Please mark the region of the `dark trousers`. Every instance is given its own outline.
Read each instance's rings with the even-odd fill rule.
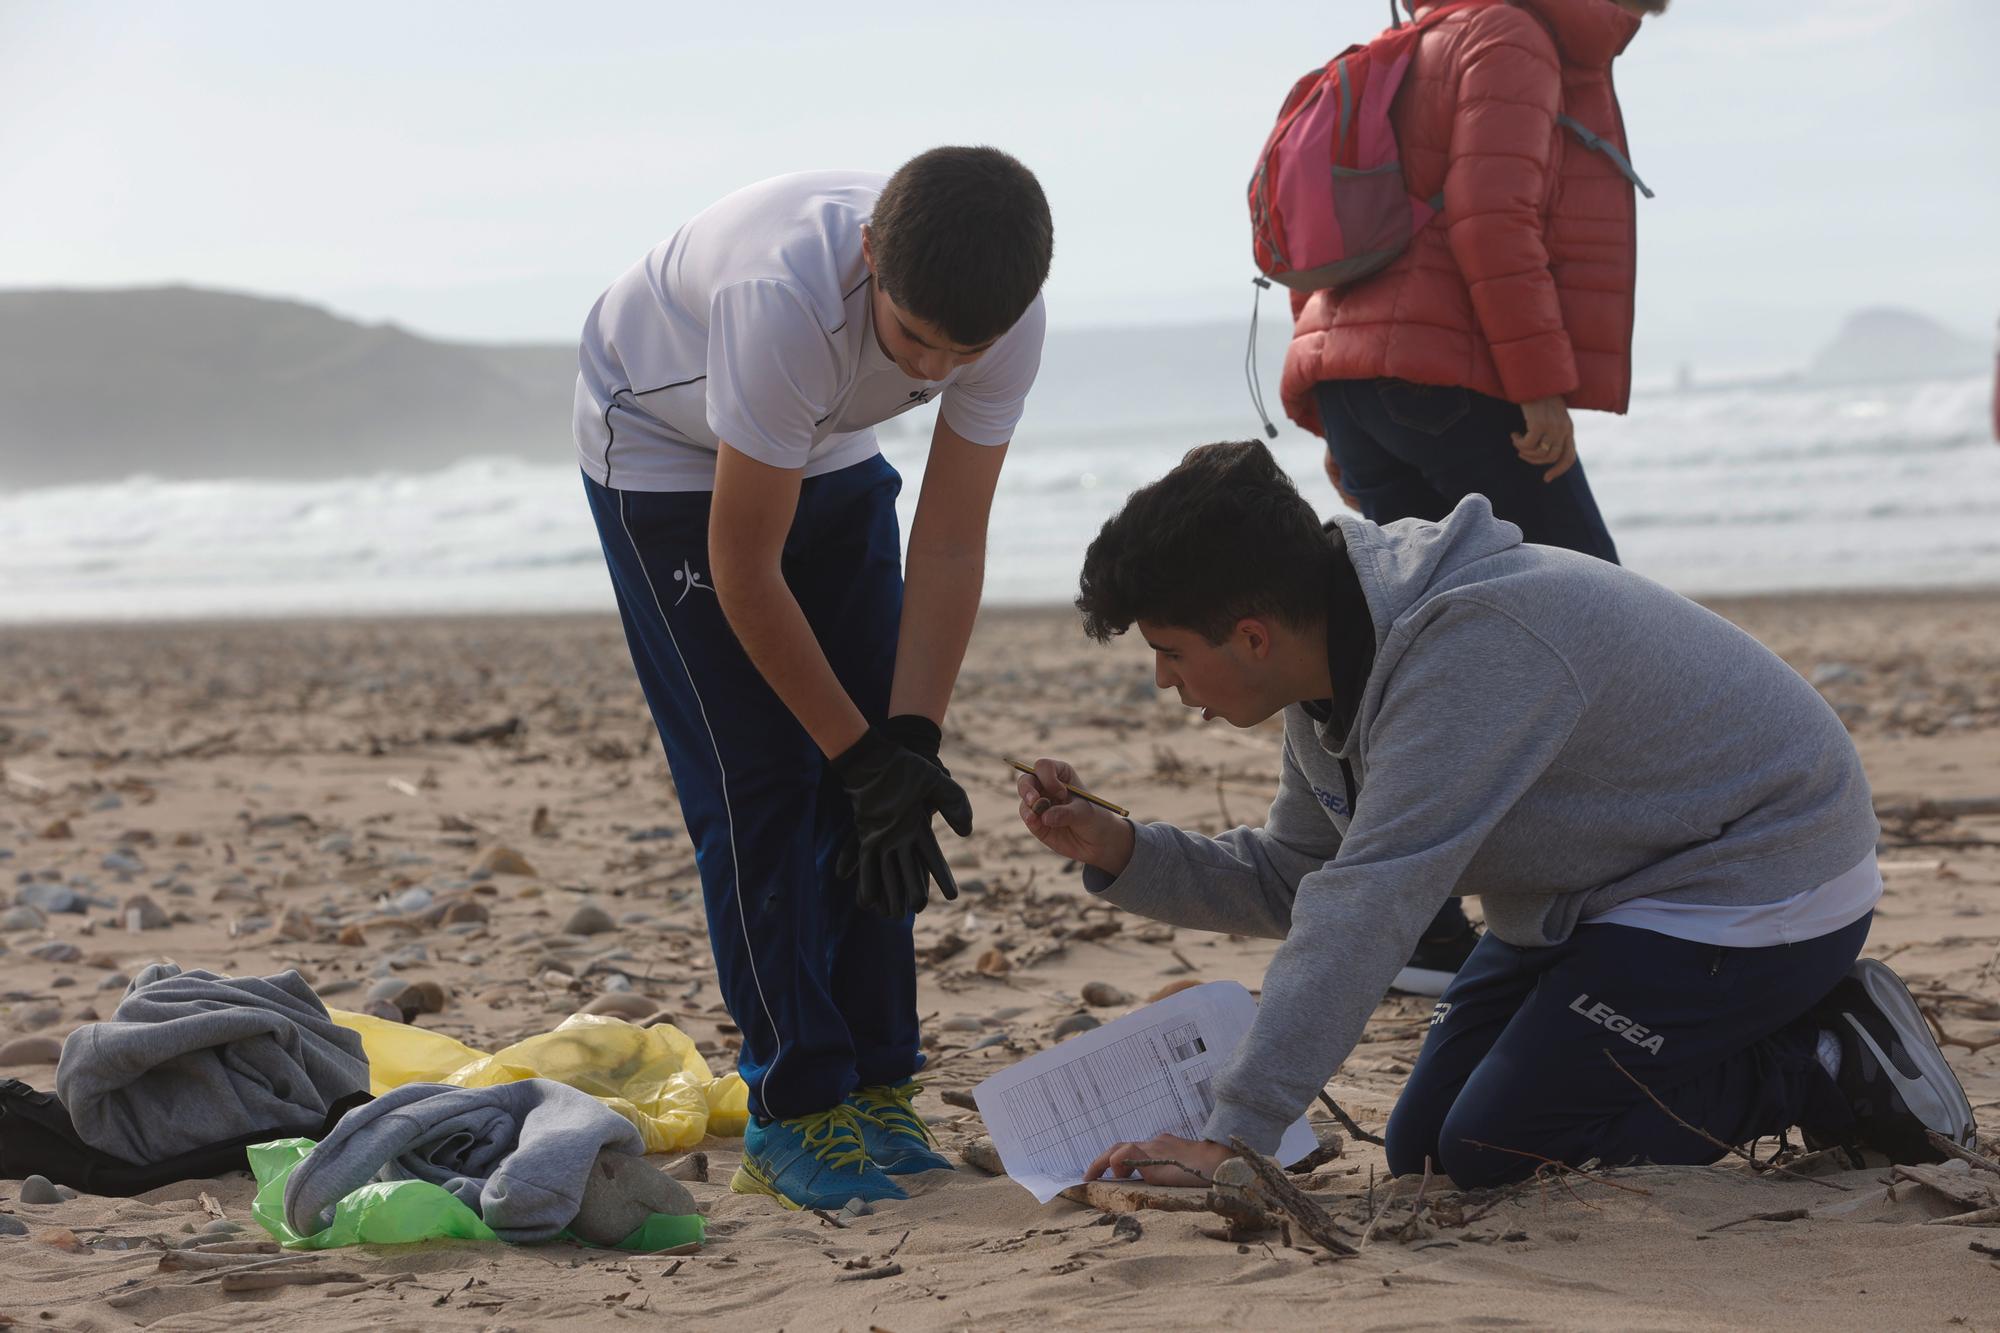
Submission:
[[[1541,480],[1548,467],[1522,461],[1509,437],[1525,428],[1519,406],[1462,388],[1422,385],[1386,379],[1321,382],[1315,389],[1331,457],[1341,470],[1342,484],[1372,522],[1385,523],[1404,518],[1441,520],[1468,494],[1485,494],[1497,516],[1518,525],[1528,542],[1565,548],[1617,563],[1617,553],[1579,462],[1553,483]]]
[[[1526,426],[1520,406],[1462,388],[1422,385],[1395,379],[1322,381],[1314,388],[1329,452],[1341,473],[1343,489],[1355,498],[1367,519],[1380,524],[1407,518],[1435,521],[1446,517],[1467,494],[1485,494],[1496,516],[1519,525],[1527,542],[1562,547],[1618,564],[1617,553],[1579,462],[1553,483],[1541,480],[1548,467],[1522,461],[1509,437]],[[1465,927],[1459,900],[1448,899],[1425,936],[1446,938]]]
[[[887,920],[854,907],[854,879],[835,876],[835,861],[852,828],[851,804],[812,740],[754,667],[726,622],[708,576],[709,492],[614,492],[584,477],[635,667],[662,739],[702,881],[710,939],[725,1003],[743,1038],[736,1066],[748,1085],[753,1114],[785,1119],[826,1109],[860,1086],[903,1081],[921,1067],[911,917]],[[880,456],[806,481],[782,557],[782,572],[844,688],[872,723],[885,717],[892,680],[902,595],[899,534],[894,504],[902,482]]]
[[[1834,1127],[1852,1119],[1836,1087],[1814,1057],[1819,1026],[1808,1014],[1859,957],[1873,913],[1833,933],[1792,945],[1739,949],[1692,942],[1637,928],[1584,924],[1556,947],[1522,949],[1486,935],[1439,1002],[1420,1055],[1387,1127],[1387,1158],[1392,1173],[1421,1172],[1427,1156],[1462,1189],[1524,1179],[1547,1158],[1562,1162],[1708,1164],[1723,1151],[1662,1113],[1619,1069],[1620,1065],[1684,1120],[1733,1145],[1798,1124]]]

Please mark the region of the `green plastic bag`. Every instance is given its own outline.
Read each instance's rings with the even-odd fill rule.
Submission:
[[[245,1152],[259,1187],[253,1203],[253,1217],[286,1248],[316,1250],[356,1244],[404,1244],[433,1239],[499,1240],[476,1212],[440,1186],[424,1181],[375,1182],[353,1191],[337,1203],[332,1224],[317,1233],[301,1236],[286,1223],[283,1194],[292,1172],[317,1143],[307,1138],[289,1138],[251,1146]],[[615,1248],[646,1254],[704,1240],[704,1219],[699,1215],[675,1216],[656,1213]],[[557,1238],[588,1244],[566,1231]]]

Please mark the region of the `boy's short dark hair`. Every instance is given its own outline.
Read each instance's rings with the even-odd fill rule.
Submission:
[[[1015,158],[995,148],[946,146],[928,150],[899,167],[881,193],[869,225],[877,282],[901,308],[939,327],[956,345],[974,348],[1001,336],[1021,318],[1045,283],[1052,259],[1053,227],[1047,200],[1034,174]]]
[[[1326,617],[1332,554],[1338,543],[1264,445],[1255,441],[1210,443],[1191,450],[1167,476],[1138,490],[1103,527],[1086,552],[1076,603],[1087,633],[1102,643],[1141,620],[1193,630],[1219,644],[1242,617],[1268,617],[1301,629]]]

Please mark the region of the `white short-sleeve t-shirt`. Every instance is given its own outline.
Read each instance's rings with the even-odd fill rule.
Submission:
[[[976,444],[997,445],[1011,440],[1039,366],[1046,317],[1041,298],[981,357],[937,382],[911,379],[882,351],[872,322],[872,283],[861,253],[862,231],[888,178],[880,173],[816,172],[777,177],[740,190],[699,214],[618,279],[592,308],[581,339],[574,425],[581,466],[594,480],[618,490],[671,491],[712,489],[719,440],[764,463],[820,476],[878,453],[872,426],[942,395],[940,413],[954,431]]]

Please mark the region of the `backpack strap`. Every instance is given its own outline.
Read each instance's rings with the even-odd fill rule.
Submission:
[[[1586,148],[1605,155],[1626,179],[1648,199],[1654,198],[1655,194],[1638,175],[1625,155],[1614,145],[1566,114],[1560,114],[1556,119],[1557,124],[1571,131]]]

